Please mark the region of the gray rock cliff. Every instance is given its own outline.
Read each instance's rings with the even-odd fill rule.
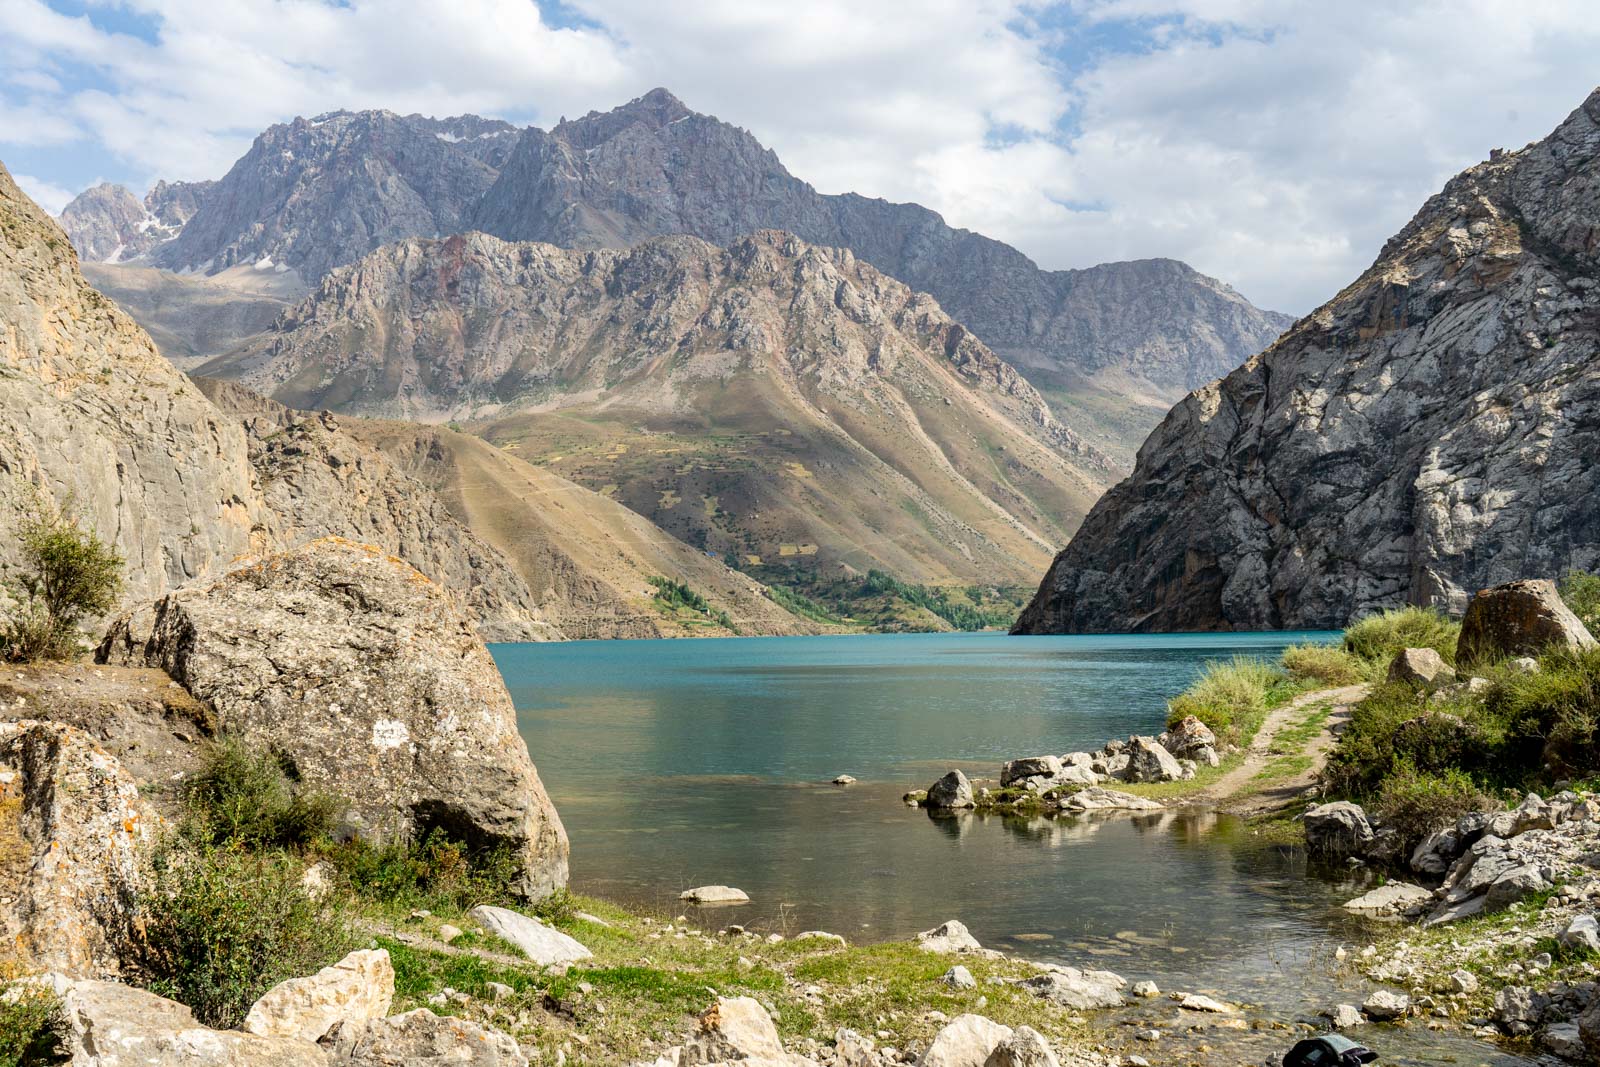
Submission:
[[[1179,403],[1141,449],[1135,472],[1101,499],[1051,569],[1015,629],[1020,633],[1338,627],[1368,611],[1408,603],[1462,611],[1473,589],[1600,563],[1600,262],[1593,237],[1600,225],[1600,96],[1597,92],[1545,139],[1465,170],[1429,200],[1362,276],[1258,357]]]

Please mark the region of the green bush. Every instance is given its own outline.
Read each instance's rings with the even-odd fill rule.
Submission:
[[[79,626],[84,618],[106,613],[116,604],[124,558],[90,530],[83,529],[68,508],[60,508],[35,493],[22,508],[17,535],[23,573],[11,582],[14,605],[8,617],[0,622],[0,656],[11,661],[32,662],[37,660],[70,658],[81,651]]]
[[[473,850],[434,829],[417,841],[374,844],[358,840],[324,846],[323,854],[335,867],[354,893],[399,911],[423,907],[441,911],[464,911],[479,904],[514,904],[518,865],[515,856],[504,846]]]
[[[1401,761],[1383,780],[1374,808],[1383,825],[1396,829],[1408,851],[1429,834],[1454,823],[1461,815],[1488,807],[1492,802],[1465,772],[1453,769],[1435,773],[1422,772],[1408,762]]]
[[[51,990],[23,983],[13,983],[0,994],[0,1067],[40,1067],[44,1065],[65,1063],[69,1059],[62,1041],[67,1025],[59,998]]]
[[[1283,674],[1259,657],[1236,656],[1229,660],[1208,662],[1195,682],[1181,694],[1169,702],[1168,725],[1173,726],[1188,715],[1193,715],[1210,727],[1222,744],[1241,744],[1247,742],[1259,726],[1271,701],[1275,689],[1285,682]]]
[[[1344,646],[1347,651],[1370,665],[1369,676],[1386,669],[1396,653],[1405,648],[1433,648],[1448,663],[1455,663],[1456,645],[1460,630],[1459,624],[1431,608],[1404,607],[1367,616],[1355,622],[1345,631]]]
[[[1499,755],[1501,766],[1560,777],[1587,777],[1600,771],[1600,746],[1597,742],[1597,721],[1600,717],[1600,650],[1553,650],[1539,658],[1540,669],[1532,673],[1504,667],[1492,672],[1493,685],[1483,698],[1484,707],[1503,734]]]
[[[1364,665],[1350,652],[1338,645],[1308,643],[1290,646],[1283,652],[1281,662],[1289,677],[1297,682],[1314,683],[1332,687],[1351,685],[1362,681],[1366,676]]]
[[[342,957],[356,944],[338,902],[314,902],[301,886],[304,865],[282,852],[254,853],[235,846],[191,849],[169,844],[154,855],[150,890],[140,899],[140,934],[130,954],[131,969],[148,989],[189,1006],[201,1022],[217,1028],[237,1028],[251,1005],[269,988],[288,978],[310,974]]]
[[[1353,709],[1351,719],[1323,773],[1324,784],[1331,794],[1368,800],[1380,793],[1383,781],[1403,763],[1425,774],[1438,774],[1457,769],[1472,773],[1486,773],[1491,767],[1499,736],[1478,700],[1468,695],[1444,705],[1431,701],[1427,693],[1404,683],[1381,684]]]
[[[1600,575],[1573,570],[1568,572],[1561,582],[1559,589],[1562,599],[1592,633],[1600,633]]]
[[[283,761],[271,754],[251,750],[237,740],[225,738],[210,746],[198,771],[187,780],[185,790],[187,831],[213,845],[232,844],[255,849],[272,847],[293,848],[309,846],[332,832],[337,803],[326,795],[296,789]]]

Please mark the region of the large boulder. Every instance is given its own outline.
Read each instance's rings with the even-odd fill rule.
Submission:
[[[1593,648],[1597,642],[1581,621],[1562,601],[1554,582],[1547,579],[1530,579],[1511,582],[1480,590],[1467,607],[1457,644],[1457,661],[1464,663],[1485,659],[1536,655],[1550,648]]]
[[[199,1024],[189,1008],[146,991],[118,983],[97,980],[53,981],[54,991],[61,997],[66,1025],[66,1046],[72,1063],[93,1067],[276,1067],[328,1067],[331,1059],[320,1046],[294,1038],[214,1030]]]
[[[1374,831],[1362,807],[1354,803],[1339,801],[1308,808],[1303,817],[1307,851],[1311,855],[1324,860],[1339,860],[1351,856],[1362,856],[1371,848],[1374,838]]]
[[[786,1055],[771,1017],[759,1002],[749,997],[718,997],[717,1001],[698,1017],[698,1029],[684,1044],[678,1062],[683,1067],[751,1059],[784,1062]]]
[[[998,1044],[985,1062],[984,1067],[1059,1067],[1059,1062],[1046,1039],[1038,1032],[1028,1026],[1017,1026],[1011,1035]]]
[[[341,1022],[359,1023],[387,1016],[395,994],[395,972],[387,950],[358,950],[311,976],[289,979],[270,989],[250,1009],[242,1026],[243,1031],[261,1036],[290,1037],[315,1043]]]
[[[1122,989],[1126,986],[1126,980],[1110,971],[1086,970],[1065,966],[1051,966],[1048,970],[1021,983],[1022,987],[1042,998],[1072,1009],[1085,1010],[1120,1006],[1123,1001]]]
[[[1185,775],[1184,770],[1175,757],[1154,738],[1136,735],[1129,738],[1127,753],[1129,760],[1122,776],[1125,781],[1132,783],[1173,781],[1183,779]]]
[[[925,804],[929,808],[939,810],[951,810],[975,807],[975,797],[971,783],[960,769],[952,769],[928,788]]]
[[[48,970],[74,976],[97,977],[119,973],[121,952],[132,934],[133,901],[140,885],[141,854],[153,821],[139,797],[135,782],[119,763],[78,729],[60,723],[24,720],[0,724],[0,974]]]
[[[1387,681],[1404,683],[1430,690],[1456,681],[1456,672],[1437,651],[1431,648],[1405,648],[1396,653],[1387,671]]]
[[[487,649],[449,595],[402,561],[371,547],[329,537],[284,553],[249,559],[220,578],[184,587],[115,621],[100,647],[99,662],[161,668],[215,712],[221,731],[284,756],[305,785],[342,797],[349,828],[376,839],[405,836],[437,828],[474,846],[507,846],[519,858],[519,891],[533,899],[566,885],[568,840],[519,734],[512,702]]]
[[[440,1017],[424,1007],[394,1017],[347,1021],[336,1026],[323,1041],[331,1067],[510,1067],[527,1067],[528,1061],[512,1036],[494,1028],[455,1017]]]

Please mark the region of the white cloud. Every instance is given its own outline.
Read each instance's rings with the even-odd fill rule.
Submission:
[[[692,106],[748,128],[818,188],[923,202],[957,224],[1012,242],[1047,267],[1082,266],[1112,258],[1176,256],[1229,281],[1262,305],[1304,312],[1356,276],[1431,191],[1492,148],[1542,136],[1587,94],[1600,27],[1587,0],[1429,0],[1417,4],[1308,0],[908,0],[870,5],[848,0],[703,0],[693,5],[644,0],[569,0],[586,25],[555,28],[530,0],[356,0],[340,5],[314,0],[121,0],[160,28],[155,44],[56,13],[37,0],[0,0],[0,151],[77,140],[123,160],[138,179],[218,177],[266,124],[337,108],[383,107],[441,115],[467,111],[547,124],[666,85]]]
[[[57,216],[66,205],[74,196],[74,192],[28,174],[16,173],[12,175],[19,188],[37,204],[53,216]]]

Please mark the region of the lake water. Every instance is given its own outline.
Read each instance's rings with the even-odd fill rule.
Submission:
[[[1261,845],[1238,820],[1201,813],[1087,819],[935,818],[898,800],[954,766],[991,778],[1008,757],[1096,748],[1108,738],[1161,730],[1167,698],[1184,689],[1207,660],[1242,655],[1274,657],[1290,642],[1334,639],[1330,633],[1018,637],[984,634],[570,642],[493,646],[527,742],[572,839],[572,883],[577,890],[676,915],[681,890],[706,883],[732,884],[749,892],[753,903],[698,917],[708,927],[734,921],[764,931],[830,930],[854,940],[903,939],[949,918],[961,918],[983,944],[1016,954],[1112,969],[1129,978],[1254,1004],[1284,1017],[1309,1016],[1363,985],[1334,967],[1333,947],[1362,933],[1337,905],[1364,888],[1308,876],[1299,850]],[[1388,1062],[1517,1062],[1480,1043],[1408,1033],[1390,1041]],[[838,773],[858,778],[850,788],[826,784]]]

